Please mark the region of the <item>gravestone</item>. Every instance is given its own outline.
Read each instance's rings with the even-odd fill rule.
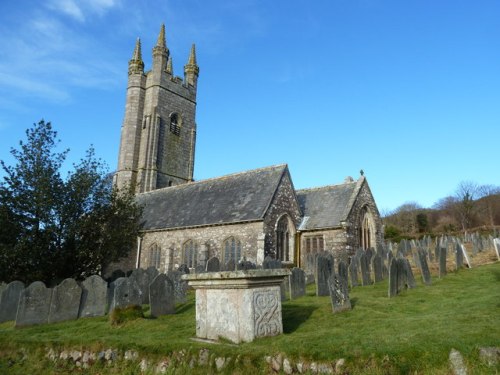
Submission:
[[[156,267],[152,266],[151,266],[147,268],[146,271],[148,282],[151,283],[154,279],[160,272],[159,271]]]
[[[289,280],[290,298],[293,299],[306,295],[306,276],[305,271],[300,268],[294,267],[291,271],[291,275],[289,276]]]
[[[447,272],[446,268],[447,256],[447,252],[445,247],[439,247],[438,253],[439,265],[439,277],[441,278],[445,276],[446,276]]]
[[[367,258],[366,254],[362,254],[359,260],[361,272],[361,276],[362,284],[363,286],[370,285],[372,284],[371,280],[370,269],[368,261],[368,256]]]
[[[167,273],[167,275],[171,280],[173,282],[174,286],[175,303],[185,303],[186,301],[187,286],[188,286],[186,281],[182,280],[181,277],[185,274],[177,270],[172,270]]]
[[[141,299],[141,304],[149,304],[149,294],[148,290],[150,282],[149,278],[149,274],[143,268],[138,268],[133,270],[131,274],[128,278],[132,280],[136,283],[139,288]]]
[[[92,275],[84,280],[81,285],[82,289],[82,294],[78,316],[82,318],[85,317],[89,317],[104,316],[106,311],[107,296],[108,290],[108,286],[105,280],[104,280],[98,275]]]
[[[420,267],[424,284],[429,285],[431,284],[431,277],[430,270],[429,270],[425,253],[426,252],[420,251],[418,253],[421,267]]]
[[[246,260],[241,260],[237,265],[237,270],[246,270],[257,269],[257,268],[256,264],[250,261]]]
[[[398,274],[397,260],[393,258],[390,263],[389,268],[389,279],[388,298],[393,297],[397,295],[398,293],[398,277],[397,272]]]
[[[455,258],[456,270],[458,270],[463,267],[463,255],[461,246],[458,242],[455,247]]]
[[[198,274],[200,273],[204,273],[206,272],[205,267],[207,267],[201,264],[198,264],[195,268],[194,272]]]
[[[383,280],[383,269],[382,271],[383,262],[382,258],[379,254],[375,254],[372,258],[371,265],[372,263],[372,270],[374,274],[374,279],[375,283],[379,282]]]
[[[81,300],[82,289],[75,280],[71,278],[67,278],[60,283],[60,284],[53,288],[48,319],[48,323],[53,323],[77,319]]]
[[[21,281],[13,281],[6,285],[5,285],[2,292],[0,292],[0,323],[8,321],[12,321],[16,319],[16,315],[20,296],[25,287]]]
[[[206,264],[206,272],[219,272],[220,270],[220,262],[218,258],[217,257],[213,257],[209,259]]]
[[[372,247],[365,250],[365,255],[367,259],[367,264],[370,265],[371,263],[372,257],[374,256],[375,252]]]
[[[331,299],[332,307],[334,313],[345,311],[351,309],[351,305],[348,293],[348,289],[344,279],[333,273],[328,280],[329,291]]]
[[[411,289],[416,287],[416,282],[408,259],[404,258],[406,259],[403,259],[403,267],[405,275],[406,283],[407,287]]]
[[[397,260],[396,258],[397,270],[397,290],[398,294],[403,290],[407,288],[407,276],[405,270],[406,258],[398,258]]]
[[[463,258],[464,258],[466,263],[467,263],[468,268],[472,268],[472,265],[468,256],[465,246],[462,244],[461,243],[460,247],[463,254]]]
[[[350,279],[351,287],[354,287],[359,285],[358,278],[358,261],[354,256],[352,259],[351,257],[351,262],[348,267]]]
[[[181,264],[178,269],[178,271],[184,274],[189,274],[190,272],[189,267],[185,264]]]
[[[500,260],[500,238],[495,238],[493,241],[495,250],[497,257],[498,260]]]
[[[263,269],[280,269],[282,268],[282,264],[281,260],[272,258],[273,257],[267,256],[266,257],[263,262]]]
[[[149,288],[150,309],[152,317],[157,317],[162,315],[173,314],[175,313],[175,293],[174,284],[168,276],[164,274],[158,274],[154,279]]]
[[[226,271],[235,271],[236,269],[236,264],[234,260],[234,259],[231,258],[225,263],[223,268],[225,272]]]
[[[339,277],[343,278],[344,282],[345,280],[345,285],[348,285],[348,267],[347,265],[344,261],[340,260],[337,267],[338,269],[338,273]]]
[[[308,253],[306,256],[306,266],[305,268],[306,274],[311,275],[311,274],[314,275],[315,269],[315,261],[316,255],[312,253]]]
[[[48,319],[50,307],[50,302],[52,293],[52,289],[46,287],[44,283],[40,281],[35,281],[22,291],[20,295],[18,309],[17,309],[15,326],[20,327],[48,323]]]
[[[142,300],[141,289],[135,279],[130,277],[128,278],[120,278],[114,281],[114,292],[113,299],[112,303],[110,307],[110,311],[112,311],[116,308],[124,308],[128,306],[142,306]]]
[[[116,269],[118,270],[114,270],[111,275],[107,280],[110,283],[121,277],[126,277],[126,276],[125,272],[120,269]]]
[[[325,252],[323,252],[317,255],[316,262],[316,296],[327,296],[330,294],[328,281],[330,277],[334,272],[334,260],[332,254]]]

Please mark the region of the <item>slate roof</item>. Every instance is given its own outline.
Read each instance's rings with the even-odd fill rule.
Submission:
[[[283,175],[288,170],[287,165],[283,164],[224,176],[151,191],[137,196],[138,203],[144,206],[143,219],[143,230],[167,229],[262,220],[271,202]]]
[[[308,230],[329,228],[333,228],[341,226],[341,222],[346,220],[355,201],[357,195],[364,180],[362,176],[358,181],[348,182],[341,184],[308,189],[304,189],[296,191],[299,204],[304,216],[303,220],[299,229],[302,230]]]

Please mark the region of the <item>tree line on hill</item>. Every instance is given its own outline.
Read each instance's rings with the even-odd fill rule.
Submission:
[[[397,241],[403,238],[412,238],[419,237],[425,234],[437,235],[445,233],[463,233],[470,231],[494,232],[500,225],[500,186],[486,185],[479,185],[472,181],[461,181],[452,195],[442,198],[431,208],[423,208],[416,202],[408,202],[400,206],[393,211],[382,215],[385,226],[385,238]]]
[[[119,192],[113,188],[111,176],[102,160],[96,158],[94,150],[91,146],[85,155],[63,179],[61,170],[69,150],[57,151],[60,141],[50,123],[43,120],[26,130],[26,141],[19,141],[19,148],[10,150],[16,165],[7,165],[2,159],[3,179],[0,183],[0,281],[18,280],[28,283],[37,280],[49,283],[69,277],[79,279],[101,272],[111,263],[126,255],[135,242],[140,229],[141,208],[135,203],[134,195],[129,192]]]

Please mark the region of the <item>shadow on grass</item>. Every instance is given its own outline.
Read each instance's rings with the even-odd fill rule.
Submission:
[[[359,298],[355,297],[350,299],[351,307],[353,309],[355,308],[358,301],[358,299]]]
[[[302,323],[306,322],[317,307],[313,306],[307,306],[296,304],[288,304],[285,306],[283,306],[282,314],[283,322],[283,330],[285,334],[291,333],[298,329]]]
[[[194,302],[188,302],[181,304],[177,306],[176,307],[176,314],[181,313],[182,313],[193,308],[194,306]]]

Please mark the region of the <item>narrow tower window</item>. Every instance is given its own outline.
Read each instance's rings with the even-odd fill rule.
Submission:
[[[178,114],[176,113],[174,113],[170,115],[170,132],[178,136],[180,135],[180,118]]]

